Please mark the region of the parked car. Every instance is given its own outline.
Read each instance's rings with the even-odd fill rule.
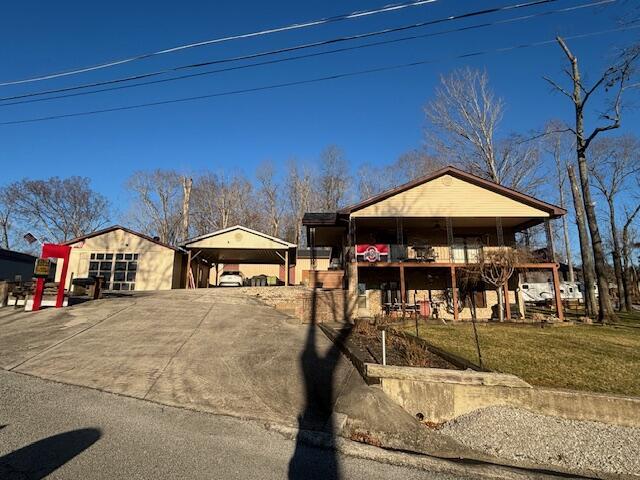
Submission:
[[[220,275],[219,286],[235,286],[242,287],[245,283],[245,278],[243,274],[239,271],[225,271]]]

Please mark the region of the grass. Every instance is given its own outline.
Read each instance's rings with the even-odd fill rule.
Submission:
[[[517,375],[532,385],[628,395],[640,396],[640,329],[626,326],[599,326],[582,325],[548,328],[532,325],[494,324],[477,324],[484,366],[492,370]],[[419,328],[420,337],[445,350],[478,364],[478,359],[471,323],[451,325],[426,325],[422,323]],[[628,320],[640,326],[640,312]],[[415,325],[406,325],[406,332],[415,335]]]

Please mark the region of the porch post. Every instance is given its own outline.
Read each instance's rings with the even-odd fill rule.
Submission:
[[[307,227],[307,240],[310,250],[310,257],[311,261],[310,262],[311,270],[316,271],[316,263],[315,240],[315,227]]]
[[[452,295],[453,307],[454,321],[459,321],[458,305],[458,301],[457,280],[456,275],[455,266],[451,266],[451,275]]]
[[[403,317],[405,312],[406,296],[405,274],[404,264],[400,264],[400,282],[401,298]]]
[[[555,303],[557,315],[560,322],[564,321],[564,315],[560,289],[560,284],[558,272],[558,267],[556,264],[552,269],[553,278],[554,294]]]
[[[508,321],[512,320],[511,319],[511,315],[510,304],[509,295],[508,280],[503,286],[503,293],[505,305],[505,319]]]

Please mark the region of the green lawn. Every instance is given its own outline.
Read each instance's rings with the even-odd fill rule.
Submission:
[[[565,327],[539,328],[541,326],[493,324],[478,324],[478,333],[485,367],[495,371],[514,374],[534,385],[640,396],[640,329],[624,326],[596,326],[580,325]],[[478,359],[471,323],[453,325],[421,325],[419,331],[422,338],[443,349],[478,364]],[[415,325],[406,325],[406,332],[415,335]],[[636,317],[635,324],[640,325]]]

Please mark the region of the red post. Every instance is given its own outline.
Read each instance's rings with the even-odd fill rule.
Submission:
[[[32,311],[36,311],[40,309],[43,295],[45,279],[43,278],[38,278],[36,282],[36,288],[34,297]]]
[[[63,307],[65,286],[71,247],[66,245],[62,245],[45,243],[42,248],[42,258],[57,258],[62,260],[63,264],[61,272],[55,306],[58,308]],[[44,289],[45,278],[37,278],[36,289],[33,301],[33,311],[40,310]]]

